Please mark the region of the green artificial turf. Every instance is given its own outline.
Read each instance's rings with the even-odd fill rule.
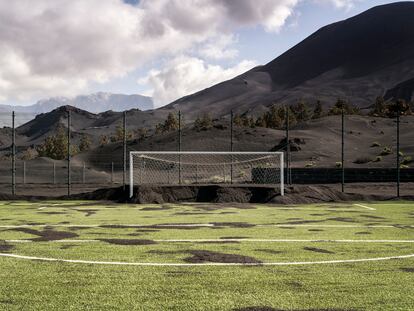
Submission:
[[[224,204],[195,204],[135,205],[73,201],[48,202],[0,202],[0,254],[96,262],[95,264],[41,261],[0,256],[0,310],[331,310],[414,310],[414,258],[395,259],[383,261],[364,261],[368,259],[401,256],[414,254],[414,243],[402,243],[414,240],[414,206],[411,202],[361,203],[375,210],[351,204],[322,204],[290,206],[279,206]],[[100,262],[175,264],[192,264],[188,266],[138,266],[98,264]],[[321,262],[314,265],[267,266],[260,263],[292,263],[296,262]],[[208,266],[213,263],[249,263],[255,266]],[[363,259],[359,262],[323,263],[327,261]]]

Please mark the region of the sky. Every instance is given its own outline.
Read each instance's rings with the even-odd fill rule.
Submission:
[[[104,92],[127,94],[140,94],[152,97],[157,108],[177,99],[234,77],[258,65],[266,64],[323,26],[353,16],[374,6],[394,2],[379,0],[86,0],[0,0],[0,104],[17,105],[30,105],[41,99],[59,96],[73,97],[77,95]]]

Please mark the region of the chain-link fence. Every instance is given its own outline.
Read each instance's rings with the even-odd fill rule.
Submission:
[[[343,117],[340,113],[322,115],[316,118],[310,116],[301,120],[296,116],[282,113],[278,117],[276,126],[260,123],[260,116],[229,114],[219,119],[181,114],[176,111],[153,120],[147,120],[133,111],[123,113],[109,112],[97,115],[62,107],[52,112],[39,115],[20,113],[0,113],[1,127],[0,132],[0,192],[22,194],[55,196],[123,185],[128,183],[129,151],[164,151],[259,152],[278,151],[285,152],[285,178],[287,183],[336,184],[340,190],[345,183],[345,191],[354,190],[353,183],[368,183],[378,185],[379,193],[383,184],[388,183],[396,195],[398,176],[401,182],[401,195],[410,194],[407,182],[413,182],[414,174],[410,166],[414,163],[414,140],[413,135],[414,115],[400,115],[399,145],[397,138],[397,118],[345,113]],[[288,129],[286,120],[290,120]]]

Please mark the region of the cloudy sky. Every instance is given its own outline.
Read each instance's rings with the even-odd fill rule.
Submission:
[[[162,106],[178,98],[240,74],[259,64],[267,63],[324,25],[352,16],[376,5],[392,2],[380,0],[34,0],[0,0],[0,104],[26,105],[35,103],[39,99],[55,96],[73,96],[101,91],[130,94],[142,94],[153,96],[156,106]]]

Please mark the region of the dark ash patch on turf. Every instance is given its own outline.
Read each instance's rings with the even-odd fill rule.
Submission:
[[[169,206],[164,205],[160,207],[146,207],[139,210],[142,211],[157,211],[170,210],[174,208]]]
[[[387,218],[379,216],[371,215],[361,214],[360,216],[365,218],[374,219],[385,219]]]
[[[213,222],[209,224],[213,224],[214,226],[221,227],[239,228],[246,228],[255,227],[255,225],[254,224],[250,224],[245,222]]]
[[[0,252],[8,252],[14,248],[14,246],[4,241],[0,241]]]
[[[262,263],[261,261],[256,259],[252,257],[233,254],[228,254],[203,250],[192,250],[188,252],[193,256],[184,259],[185,262],[192,263],[203,263],[207,262],[220,263],[253,263],[258,264]]]
[[[275,250],[268,249],[255,249],[254,251],[266,253],[271,254],[280,254],[284,252]]]
[[[290,225],[301,224],[307,224],[318,223],[325,222],[325,220],[303,220],[299,221],[290,221],[282,223],[278,223],[281,224],[286,224]]]
[[[64,212],[48,211],[40,211],[36,213],[42,214],[53,215],[65,215],[68,213]]]
[[[152,240],[138,239],[99,239],[99,240],[110,244],[123,245],[130,245],[134,246],[139,245],[148,245],[157,244],[156,242]]]
[[[38,238],[35,238],[29,239],[35,242],[39,242],[50,241],[60,240],[70,238],[78,237],[78,234],[72,232],[58,231],[53,230],[48,228],[43,229],[45,230],[40,231],[29,228],[14,228],[8,230],[21,232],[38,236]]]
[[[400,270],[405,272],[414,273],[414,268],[400,268]]]
[[[331,218],[327,218],[327,220],[341,222],[352,223],[356,223],[357,221],[351,218],[345,217],[333,217]]]
[[[156,250],[151,250],[146,253],[151,254],[162,255],[179,254],[186,252],[184,251],[172,251]]]
[[[99,210],[93,209],[76,209],[76,211],[85,213],[85,217],[88,217],[92,215],[97,214],[95,213]]]
[[[309,251],[320,253],[329,254],[336,254],[333,252],[328,250],[312,247],[305,247],[302,249]]]
[[[174,213],[174,215],[179,215],[183,216],[190,215],[188,216],[192,215],[190,216],[197,215],[214,215],[214,213],[202,212],[176,212],[178,213]]]
[[[321,229],[308,229],[308,231],[313,232],[321,232],[325,230]]]
[[[76,246],[77,246],[79,245],[71,244],[64,244],[60,246],[60,249],[64,250],[72,248]]]

